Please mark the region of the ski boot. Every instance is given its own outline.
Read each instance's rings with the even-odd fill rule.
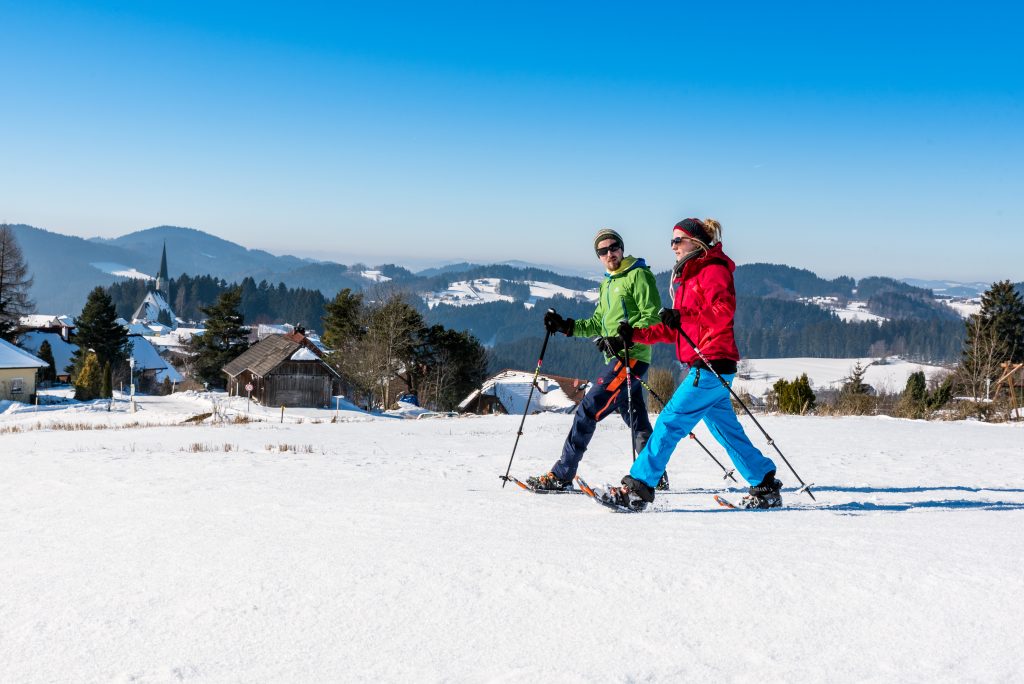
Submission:
[[[658,491],[669,491],[670,489],[669,478],[666,471],[661,477],[655,489]]]
[[[748,495],[742,498],[738,505],[739,508],[752,509],[762,509],[777,508],[782,506],[782,500],[781,493],[782,483],[775,478],[775,471],[770,471],[758,485],[753,486],[748,489]]]
[[[560,479],[551,472],[545,474],[533,477],[529,477],[526,482],[527,486],[535,490],[564,491],[573,489],[571,480],[566,481]]]

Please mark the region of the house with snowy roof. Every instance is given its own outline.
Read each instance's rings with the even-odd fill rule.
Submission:
[[[15,345],[0,339],[0,400],[6,400],[31,403],[35,401],[37,372],[41,369],[47,367],[47,363]]]
[[[66,340],[61,333],[50,330],[39,330],[31,329],[17,335],[16,342],[19,347],[36,357],[40,356],[42,346],[45,341],[49,344],[54,361],[54,371],[57,382],[66,383],[70,381],[70,368],[73,356],[79,346]]]
[[[185,379],[180,372],[159,354],[157,350],[147,337],[140,335],[129,335],[128,337],[131,347],[131,358],[134,363],[133,378],[141,392],[153,392],[166,380],[174,384],[180,383]]]
[[[539,375],[534,384],[534,372],[505,369],[485,380],[481,387],[470,393],[457,407],[460,412],[469,412],[481,414],[502,413],[517,415],[524,414],[529,399],[529,413],[550,412],[570,413],[574,411],[590,386],[589,381],[548,374]]]
[[[32,314],[20,317],[16,330],[20,332],[34,331],[58,334],[64,341],[69,341],[74,332],[75,326],[73,318],[67,315]]]
[[[289,334],[268,335],[223,367],[223,371],[228,377],[228,393],[237,396],[248,396],[265,406],[316,407],[330,407],[332,396],[343,393],[344,383],[339,373],[326,362],[320,349],[299,330]]]

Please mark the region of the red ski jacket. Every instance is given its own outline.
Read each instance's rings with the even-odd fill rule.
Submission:
[[[701,257],[692,259],[684,264],[682,272],[673,282],[673,308],[680,311],[682,328],[696,344],[708,360],[730,360],[738,363],[740,358],[733,331],[736,299],[733,275],[735,264],[723,251],[720,242]],[[661,323],[646,328],[634,330],[634,341],[644,343],[675,343],[677,359],[684,364],[693,365],[700,359],[684,337]]]

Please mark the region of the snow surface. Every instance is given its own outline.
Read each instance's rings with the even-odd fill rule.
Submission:
[[[483,278],[469,281],[452,282],[445,291],[431,293],[423,297],[430,308],[442,303],[457,306],[466,306],[499,301],[514,302],[513,297],[498,293],[501,278]],[[569,298],[582,298],[595,303],[599,295],[598,289],[584,291],[574,290],[549,283],[537,281],[524,281],[530,288],[530,299],[523,305],[529,309],[539,300],[559,295]]]
[[[981,303],[980,299],[940,299],[940,301],[956,311],[965,319],[980,312],[981,308]]]
[[[40,368],[45,368],[48,364],[29,352],[5,340],[0,339],[0,369],[17,369]]]
[[[291,355],[290,360],[299,361],[314,361],[321,360],[319,356],[309,349],[305,347],[301,347]]]
[[[360,273],[362,277],[375,282],[381,283],[390,281],[392,278],[385,276],[380,270],[367,270]]]
[[[112,262],[95,262],[90,265],[105,273],[112,275],[129,278],[145,280],[155,280],[154,277],[139,271],[135,268]]]
[[[1023,603],[1024,424],[941,423],[866,417],[830,418],[763,415],[760,420],[805,479],[816,482],[817,503],[792,491],[793,477],[781,467],[787,508],[769,512],[728,511],[710,500],[722,485],[720,470],[690,441],[680,446],[669,469],[675,491],[659,494],[652,513],[617,515],[578,495],[539,496],[501,485],[521,416],[499,416],[398,420],[356,412],[309,409],[250,413],[264,422],[183,424],[184,419],[204,413],[243,415],[246,400],[189,391],[167,397],[140,397],[134,415],[120,399],[106,412],[106,402],[8,410],[0,418],[0,679],[11,682],[468,681],[534,682],[1021,681],[1019,606]],[[520,477],[546,471],[556,458],[572,418],[566,414],[528,416],[511,471]],[[628,431],[619,420],[601,424],[580,471],[592,484],[618,480],[630,464]],[[696,434],[719,456],[723,452],[700,426]],[[765,441],[748,425],[756,445]]]
[[[859,362],[865,370],[863,381],[874,388],[877,392],[890,394],[902,392],[910,375],[923,370],[928,381],[950,372],[943,367],[909,362],[897,357],[889,357],[882,359],[868,357],[857,359],[805,358],[747,359],[741,361],[740,371],[733,381],[733,389],[738,393],[745,392],[758,398],[766,394],[779,379],[793,380],[806,373],[812,389],[839,390],[850,376],[855,364]]]
[[[829,296],[817,296],[819,297],[802,298],[798,301],[813,304],[827,310],[833,311],[842,321],[873,321],[881,323],[889,319],[872,313],[867,310],[867,302],[851,301],[840,307],[838,298]]]

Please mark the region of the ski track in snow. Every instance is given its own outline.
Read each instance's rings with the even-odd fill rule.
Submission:
[[[501,484],[520,416],[403,420],[342,413],[339,423],[264,422],[239,425],[176,425],[210,404],[177,396],[164,399],[141,397],[139,414],[74,407],[59,411],[0,414],[0,429],[79,421],[115,425],[143,419],[168,426],[84,431],[36,429],[0,435],[0,680],[14,682],[91,681],[570,681],[1021,681],[1024,667],[1012,656],[1019,644],[1024,512],[1024,426],[866,418],[759,417],[805,480],[816,482],[817,503],[792,492],[795,480],[745,417],[751,440],[779,463],[787,509],[766,512],[721,510],[711,498],[722,485],[720,470],[689,440],[680,446],[668,468],[675,491],[658,495],[654,512],[621,516],[577,495],[536,496]],[[546,471],[559,453],[571,415],[528,416],[511,473],[521,477]],[[629,468],[628,433],[620,421],[603,422],[579,471],[593,485],[617,481]],[[722,450],[701,426],[696,435],[722,459]],[[328,421],[334,412],[305,411]]]

